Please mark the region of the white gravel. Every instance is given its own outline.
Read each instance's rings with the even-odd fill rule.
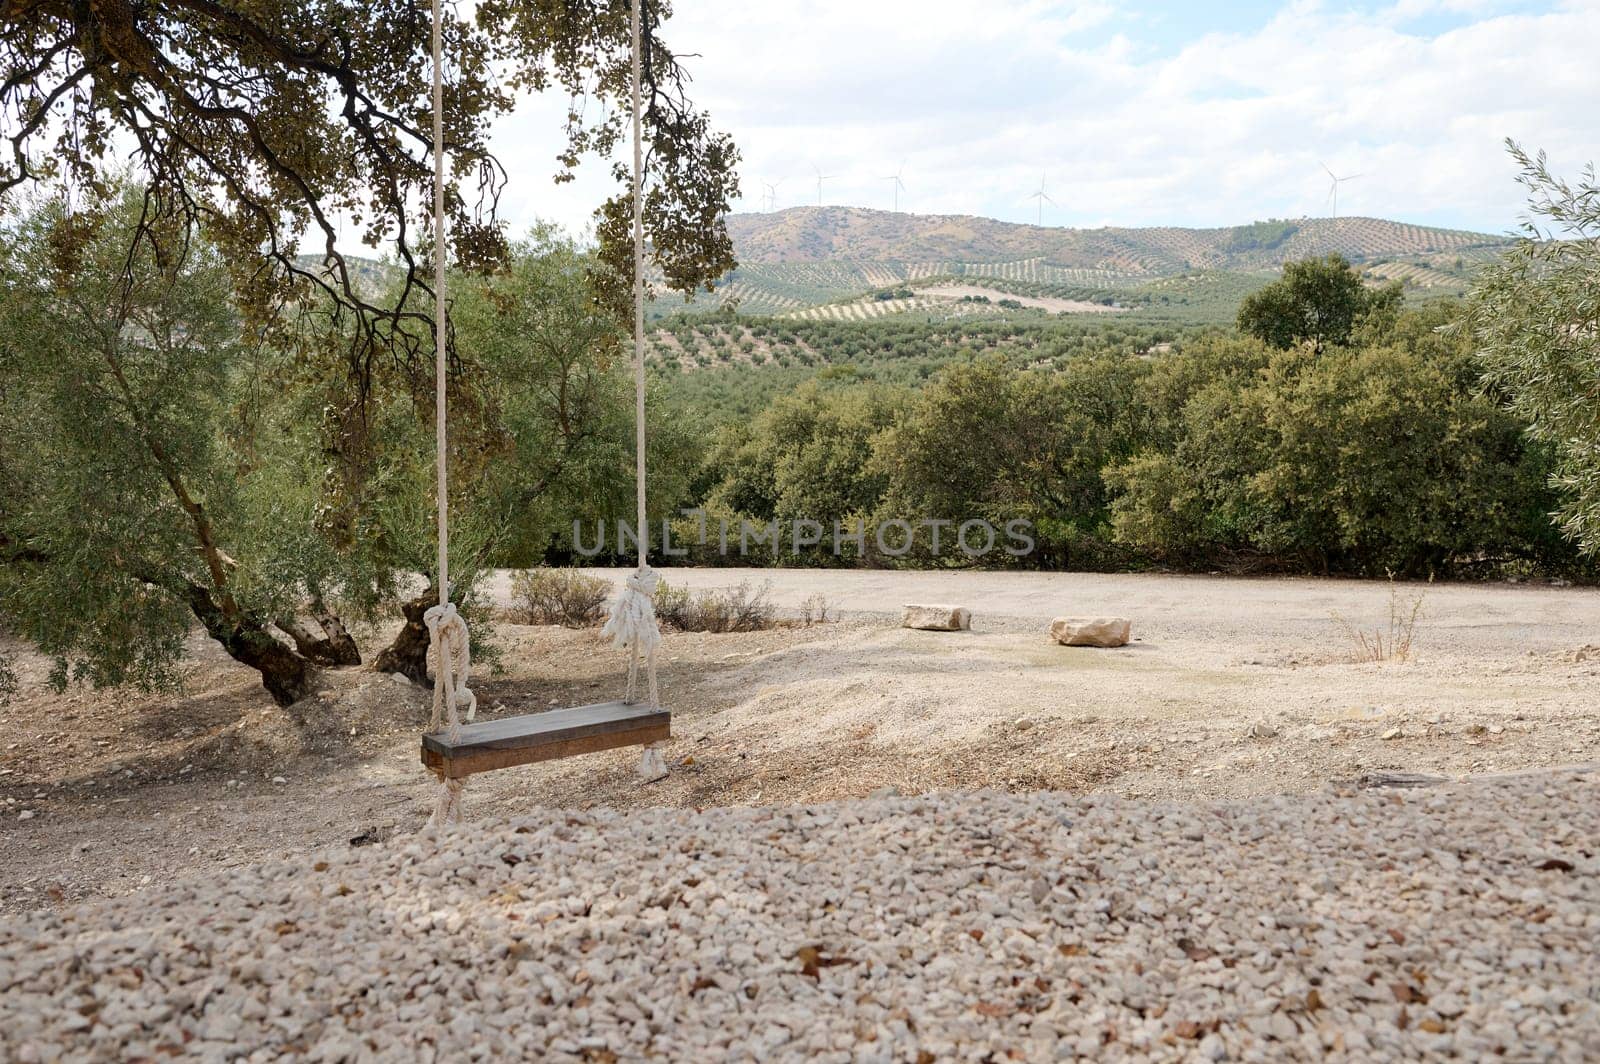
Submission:
[[[0,922],[0,1059],[11,1061],[156,1058],[365,1060],[584,1059],[1044,1060],[1063,1057],[1245,1060],[1450,1058],[1600,1060],[1600,777],[1565,773],[1429,789],[1164,806],[1096,796],[959,794],[798,808],[559,812],[240,870],[229,876],[156,885],[136,896]]]

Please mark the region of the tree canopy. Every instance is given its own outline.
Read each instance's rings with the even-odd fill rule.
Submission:
[[[168,214],[201,223],[265,310],[278,304],[287,281],[317,285],[362,323],[355,364],[365,372],[380,331],[407,358],[419,350],[431,312],[424,266],[431,208],[430,21],[427,5],[408,0],[0,0],[0,136],[11,150],[0,161],[0,193],[43,180],[103,191],[106,164],[125,155],[145,190],[135,240],[187,240],[188,228],[159,224]],[[467,18],[447,13],[443,36],[445,145],[453,165],[447,201],[453,261],[467,270],[502,261],[508,248],[494,210],[506,176],[487,148],[491,124],[525,93],[555,91],[571,97],[565,147],[552,163],[562,181],[586,154],[609,155],[627,131],[631,34],[626,0],[568,0],[555,4],[481,0]],[[686,74],[657,31],[671,10],[663,0],[643,7],[648,185],[644,214],[656,261],[671,287],[690,291],[732,268],[731,245],[721,219],[737,189],[735,148],[686,97]],[[394,299],[380,304],[362,293],[337,245],[340,216],[351,220],[368,244],[391,251],[405,272]],[[625,235],[631,200],[625,189],[601,208],[600,236],[610,247]],[[302,251],[327,264],[323,269],[303,262]],[[613,265],[629,261],[613,247]]]
[[[1281,279],[1244,298],[1237,316],[1238,329],[1282,350],[1306,342],[1316,350],[1347,344],[1362,321],[1374,315],[1392,316],[1399,306],[1400,287],[1396,282],[1377,289],[1369,289],[1349,262],[1338,254],[1286,263]]]
[[[1600,554],[1600,352],[1600,181],[1592,162],[1574,183],[1553,175],[1543,152],[1534,157],[1509,140],[1508,149],[1521,168],[1520,180],[1530,193],[1530,215],[1518,246],[1480,274],[1471,294],[1468,326],[1478,344],[1488,383],[1529,426],[1530,434],[1554,448],[1560,462],[1556,480],[1564,495],[1561,515],[1564,527],[1587,554]]]

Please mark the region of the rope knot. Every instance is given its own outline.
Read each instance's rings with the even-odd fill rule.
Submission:
[[[659,584],[659,576],[647,566],[641,565],[638,570],[627,578],[602,631],[602,636],[611,640],[616,648],[630,653],[629,681],[625,702],[632,705],[636,700],[636,684],[639,659],[643,657],[647,671],[651,704],[659,706],[655,668],[655,654],[662,640],[655,613],[653,597]]]
[[[465,721],[470,722],[476,717],[476,695],[466,686],[470,673],[470,632],[454,603],[445,603],[428,608],[423,618],[430,635],[429,657],[435,676],[430,732],[447,726],[451,740],[458,739],[462,721],[458,709],[465,705]]]

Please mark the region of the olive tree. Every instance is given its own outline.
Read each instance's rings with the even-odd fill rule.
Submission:
[[[295,495],[257,489],[281,476],[270,434],[252,452],[236,449],[227,437],[240,426],[235,407],[251,385],[257,364],[231,300],[229,272],[220,251],[191,233],[161,230],[159,240],[138,240],[143,190],[127,186],[77,212],[53,201],[15,220],[0,236],[0,416],[7,428],[0,449],[6,497],[0,513],[4,621],[55,659],[54,680],[157,687],[172,681],[185,634],[196,620],[234,659],[258,671],[274,700],[287,705],[311,692],[318,661],[339,663],[354,649],[335,617],[321,608],[326,631],[319,637],[297,619],[308,600],[321,598],[309,505],[297,507]],[[160,249],[188,240],[187,254],[167,257]],[[298,646],[276,637],[274,626]]]
[[[1587,555],[1600,553],[1600,356],[1600,183],[1592,162],[1575,183],[1553,175],[1543,152],[1534,157],[1509,140],[1508,150],[1521,168],[1520,180],[1530,195],[1530,211],[1523,236],[1512,250],[1481,272],[1471,292],[1469,325],[1494,393],[1527,422],[1530,435],[1555,449],[1558,465],[1554,481],[1562,495],[1559,513],[1563,528]]]
[[[431,219],[431,24],[428,5],[409,0],[0,0],[0,175],[0,194],[32,184],[63,182],[94,193],[106,162],[125,153],[146,194],[132,228],[139,241],[171,241],[164,254],[180,252],[190,226],[167,226],[168,215],[205,224],[262,312],[282,305],[284,284],[315,285],[355,319],[348,365],[364,379],[375,365],[374,349],[392,351],[411,369],[423,366],[431,309],[425,255]],[[528,93],[556,92],[572,99],[564,144],[551,169],[563,181],[586,155],[609,156],[626,135],[631,61],[630,7],[626,0],[568,0],[555,4],[481,0],[463,13],[444,5],[444,137],[453,170],[446,200],[453,261],[471,270],[501,262],[508,247],[494,213],[505,175],[487,148],[493,122]],[[736,150],[687,99],[685,73],[659,32],[671,6],[656,0],[643,4],[646,147],[651,178],[643,211],[654,257],[671,287],[688,292],[728,271],[733,264],[723,217],[737,189]],[[381,302],[365,295],[339,243],[341,219],[353,224],[366,244],[393,252],[404,278]],[[622,264],[631,201],[624,190],[603,207],[599,230],[611,261]]]

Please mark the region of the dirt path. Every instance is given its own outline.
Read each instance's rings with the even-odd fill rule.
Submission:
[[[1387,622],[1390,588],[1362,582],[1052,574],[682,571],[667,578],[696,588],[771,580],[774,601],[788,608],[819,592],[845,612],[842,623],[741,635],[670,634],[661,672],[664,697],[676,712],[668,781],[640,788],[627,750],[479,777],[468,788],[470,815],[516,814],[539,806],[764,804],[961,787],[1044,788],[1162,798],[1225,797],[1313,790],[1383,769],[1469,775],[1597,760],[1600,738],[1600,593],[1590,589],[1456,585],[1400,590],[1427,592],[1411,664],[1354,663],[1335,611],[1362,628]],[[249,674],[197,639],[182,696],[46,690],[47,662],[23,655],[23,694],[0,710],[0,844],[13,859],[0,865],[0,910],[27,909],[93,894],[122,894],[165,877],[413,830],[425,816],[432,788],[417,764],[416,734],[427,718],[427,691],[363,669],[327,673],[320,696],[285,711],[274,708]],[[592,633],[502,624],[503,673],[474,682],[485,717],[609,699],[622,690],[623,662]],[[1053,647],[1042,634],[1050,616],[1068,612],[1130,615],[1138,642],[1122,652]],[[906,632],[887,619],[903,602],[956,601],[976,611],[973,633]]]

